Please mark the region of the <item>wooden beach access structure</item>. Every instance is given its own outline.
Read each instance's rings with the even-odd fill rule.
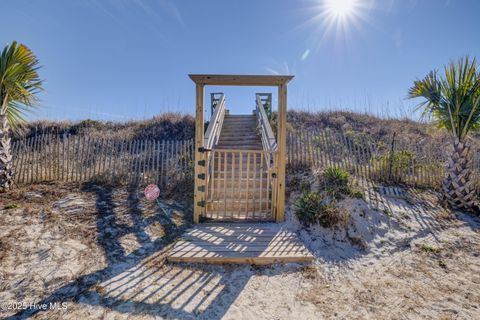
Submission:
[[[286,145],[287,85],[294,76],[272,75],[218,75],[196,74],[190,76],[196,87],[196,110],[194,182],[194,222],[196,226],[187,232],[183,239],[177,242],[169,255],[169,260],[177,262],[232,263],[247,263],[262,264],[280,262],[302,262],[309,261],[313,258],[295,234],[276,224],[284,221],[285,205],[285,178],[287,150]],[[204,127],[205,89],[207,85],[220,86],[262,86],[278,88],[278,114],[276,139],[270,124],[272,109],[272,93],[257,93],[255,97],[255,105],[251,114],[233,115],[227,110],[224,93],[211,93],[211,117],[206,132]]]

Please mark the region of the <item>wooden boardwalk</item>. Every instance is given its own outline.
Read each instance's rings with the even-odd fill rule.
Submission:
[[[177,242],[169,253],[167,259],[171,262],[204,263],[218,264],[227,263],[252,264],[262,265],[266,264],[298,262],[298,263],[309,262],[313,261],[313,256],[304,245],[295,233],[287,230],[278,224],[270,223],[245,224],[225,223],[210,224],[206,223],[197,225],[190,229],[183,235],[181,240]]]

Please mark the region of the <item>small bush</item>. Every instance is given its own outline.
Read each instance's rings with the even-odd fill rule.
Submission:
[[[311,192],[305,192],[297,201],[295,205],[295,213],[301,223],[305,225],[310,225],[318,222],[322,227],[327,228],[332,227],[340,222],[345,220],[345,216],[332,204],[325,204],[322,196],[315,192],[309,191]]]
[[[352,186],[351,177],[349,173],[343,169],[335,167],[329,167],[323,172],[322,177],[324,191],[330,196],[336,199],[340,199],[346,196],[357,198],[362,198],[363,194]]]
[[[371,161],[371,165],[375,170],[376,172],[381,173],[381,177],[383,177],[383,180],[392,180],[397,181],[402,183],[401,178],[409,174],[412,167],[412,164],[415,158],[415,154],[409,151],[397,151],[373,158]]]
[[[4,206],[5,211],[6,210],[10,209],[14,209],[18,207],[16,204],[8,204]]]
[[[318,215],[322,208],[322,203],[321,205],[322,197],[318,193],[314,192],[306,192],[298,199],[295,205],[295,213],[299,220],[305,225],[316,223]]]
[[[346,171],[340,168],[334,167],[329,167],[324,171],[323,176],[325,179],[325,183],[336,185],[340,187],[345,187],[349,184],[350,174]]]

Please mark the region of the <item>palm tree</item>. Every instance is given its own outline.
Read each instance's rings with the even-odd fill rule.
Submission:
[[[14,170],[12,160],[10,133],[10,129],[14,130],[18,128],[26,122],[24,117],[27,112],[37,105],[38,101],[36,95],[42,88],[42,83],[37,72],[39,67],[38,60],[31,50],[25,46],[14,41],[14,42],[4,48],[0,56],[0,160],[0,193],[9,190],[13,184]]]
[[[415,81],[413,86],[409,91],[409,98],[423,98],[423,102],[418,107],[423,110],[423,115],[434,120],[438,127],[447,129],[452,135],[452,148],[446,167],[446,171],[442,186],[445,199],[453,208],[479,212],[479,208],[477,203],[475,191],[473,187],[471,160],[471,142],[468,137],[469,133],[478,130],[480,126],[480,73],[475,61],[465,57],[444,67],[444,77],[438,76],[436,71],[432,71],[422,80]]]

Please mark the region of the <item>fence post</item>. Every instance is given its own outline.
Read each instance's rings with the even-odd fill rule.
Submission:
[[[389,161],[389,168],[388,177],[389,181],[393,181],[393,173],[392,175],[393,165],[394,150],[395,144],[396,132],[394,132],[392,138],[390,154]]]

